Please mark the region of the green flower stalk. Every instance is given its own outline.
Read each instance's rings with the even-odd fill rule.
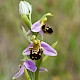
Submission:
[[[25,50],[24,49],[22,53],[23,55],[23,63],[20,67],[20,69],[18,73],[13,76],[13,79],[15,79],[19,77],[24,73],[25,75],[26,80],[39,80],[39,72],[48,71],[46,68],[41,67],[41,66],[46,60],[47,58],[48,60],[48,56],[57,56],[57,51],[53,48],[56,46],[57,42],[52,45],[52,47],[47,43],[43,41],[43,33],[47,34],[51,34],[53,33],[53,29],[51,27],[47,26],[46,22],[47,20],[47,16],[52,16],[52,14],[50,13],[46,13],[45,16],[44,14],[42,18],[33,24],[32,25],[31,17],[32,11],[32,7],[28,2],[24,1],[20,1],[19,6],[19,12],[21,16],[22,19],[26,25],[29,29],[27,33],[24,27],[22,27],[22,30],[25,37],[30,43],[30,44]],[[41,34],[39,35],[41,35],[41,39],[38,39],[37,35]],[[44,55],[46,56],[43,56]]]

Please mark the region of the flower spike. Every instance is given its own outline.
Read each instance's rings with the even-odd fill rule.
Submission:
[[[21,17],[21,18],[24,22],[28,28],[29,29],[27,33],[26,30],[22,25],[22,30],[23,34],[25,37],[30,43],[30,44],[22,53],[24,57],[23,60],[22,58],[23,63],[20,67],[19,71],[13,76],[13,79],[15,79],[19,77],[24,73],[25,75],[26,80],[38,80],[39,71],[40,72],[42,72],[47,71],[45,72],[49,71],[45,68],[41,67],[42,62],[44,62],[48,57],[49,56],[57,56],[57,51],[53,48],[56,46],[57,42],[52,45],[52,47],[48,44],[45,42],[43,42],[43,33],[50,34],[54,33],[53,32],[53,29],[48,25],[46,24],[47,20],[48,15],[49,16],[54,16],[50,13],[47,13],[43,15],[41,19],[40,19],[34,23],[32,24],[31,16],[32,12],[32,6],[27,2],[23,0],[21,2],[20,0],[19,7],[19,13]],[[41,34],[41,38],[39,40],[39,38]],[[38,33],[40,34],[38,37]],[[30,34],[32,35],[29,35]],[[47,56],[44,56],[45,55]]]

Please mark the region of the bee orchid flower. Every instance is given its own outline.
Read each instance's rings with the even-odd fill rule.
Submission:
[[[19,71],[16,75],[13,76],[13,79],[15,79],[22,75],[24,73],[24,69],[26,69],[32,72],[34,72],[38,69],[37,68],[35,64],[32,60],[26,60],[21,67]]]
[[[41,41],[39,46],[40,47],[38,48],[43,50],[43,54],[47,55],[48,56],[57,56],[57,51],[48,44],[42,41]],[[23,55],[31,55],[30,48],[33,48],[33,43],[32,43],[23,51]],[[32,52],[32,54],[33,54],[33,53]]]
[[[38,32],[42,37],[43,39],[43,31],[45,34],[47,30],[48,33],[52,33],[53,31],[50,27],[50,30],[48,26],[46,29],[44,29],[46,25],[45,24],[46,20],[47,22],[47,16],[52,16],[52,14],[50,13],[48,13],[44,15],[41,19],[36,22],[31,26],[31,32],[30,30],[27,32],[27,35],[31,33],[32,30],[32,32]],[[46,31],[45,32],[45,30],[46,30]]]
[[[24,73],[24,69],[26,69],[32,72],[34,72],[38,69],[37,68],[35,64],[32,60],[26,60],[20,68],[19,72],[13,76],[13,79],[15,79],[19,77]],[[39,72],[47,71],[47,69],[42,67],[41,66]]]

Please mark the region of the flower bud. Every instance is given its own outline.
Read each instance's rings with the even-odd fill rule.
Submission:
[[[30,13],[31,15],[32,9],[32,8],[30,4],[28,2],[24,1],[20,1],[19,6],[19,13],[22,14],[28,15]]]

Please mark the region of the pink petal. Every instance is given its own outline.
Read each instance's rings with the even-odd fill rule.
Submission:
[[[13,76],[13,79],[15,79],[19,77],[23,74],[25,66],[24,68],[24,65],[22,65],[22,66],[17,74]]]
[[[49,50],[44,49],[43,53],[48,56],[56,56],[58,55],[53,52],[47,51]]]
[[[25,55],[30,55],[29,47],[30,49],[32,46],[32,42],[23,52],[22,54]]]
[[[31,32],[32,31],[28,30],[27,34],[28,36]]]
[[[44,42],[41,42],[41,46],[44,48],[43,52],[45,55],[52,56],[57,56],[57,51],[48,44]]]
[[[41,26],[40,21],[38,21],[34,23],[31,28],[31,31],[36,32],[37,32],[41,31],[40,24]]]
[[[37,68],[35,65],[35,64],[32,60],[28,60],[24,62],[24,66],[27,67],[25,68],[33,72],[35,72]]]
[[[46,68],[40,67],[39,73],[40,72],[48,71]]]

